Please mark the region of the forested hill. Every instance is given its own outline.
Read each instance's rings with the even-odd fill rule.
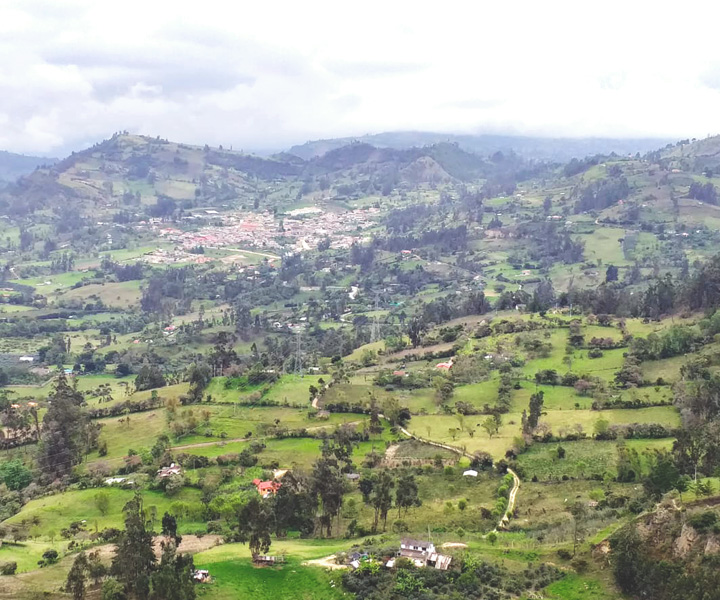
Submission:
[[[331,181],[341,188],[340,195],[353,194],[360,185],[362,192],[389,191],[400,184],[408,188],[420,184],[442,184],[484,180],[523,168],[523,161],[514,155],[485,158],[462,149],[457,144],[439,143],[428,147],[403,149],[377,148],[368,144],[350,144],[307,161],[285,152],[271,157],[261,157],[221,147],[193,146],[161,139],[120,133],[89,148],[73,154],[51,166],[38,169],[7,188],[0,196],[0,207],[10,215],[22,216],[47,208],[65,213],[70,206],[76,216],[114,214],[119,210],[136,211],[145,207],[159,205],[150,216],[161,217],[177,209],[189,209],[199,206],[272,208],[289,203],[317,188],[327,189]]]
[[[489,155],[499,151],[505,153],[514,152],[527,159],[564,162],[574,158],[583,158],[590,155],[615,153],[621,155],[643,153],[654,150],[666,144],[671,140],[656,138],[631,138],[625,139],[603,138],[553,138],[501,135],[459,135],[439,133],[405,131],[407,132],[387,132],[356,137],[346,137],[309,141],[303,144],[293,146],[288,152],[308,160],[355,142],[369,144],[381,148],[405,149],[415,147],[422,147],[445,142],[458,144],[464,150],[482,155]]]
[[[648,157],[653,161],[674,172],[687,171],[698,174],[707,174],[711,176],[720,170],[720,134],[699,140],[693,139],[686,139],[673,144],[669,144],[663,148],[650,153]]]
[[[0,186],[7,182],[11,182],[22,176],[30,173],[39,166],[46,165],[51,165],[55,163],[57,159],[23,155],[0,150]]]

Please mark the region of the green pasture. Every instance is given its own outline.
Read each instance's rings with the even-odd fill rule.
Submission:
[[[58,296],[58,300],[88,302],[99,299],[107,306],[114,308],[127,309],[138,304],[141,297],[141,281],[127,281],[125,282],[113,282],[98,284],[91,284],[67,291]]]
[[[485,451],[497,458],[504,456],[505,451],[513,445],[514,438],[521,434],[521,412],[512,412],[502,416],[502,424],[498,433],[491,438],[480,426],[485,417],[481,415],[474,415],[460,418],[456,415],[417,416],[412,418],[407,429],[416,435],[458,447],[465,447],[468,452]],[[546,410],[539,421],[548,425],[555,434],[559,434],[561,429],[571,429],[579,425],[586,434],[591,435],[595,424],[601,417],[612,424],[657,423],[672,427],[679,426],[680,418],[676,409],[672,405],[631,410],[623,409],[606,410],[601,412],[589,410]],[[460,429],[462,423],[463,431],[452,431]]]
[[[303,566],[302,561],[327,556],[348,546],[348,541],[317,540],[318,543],[305,543],[299,540],[274,542],[270,550],[271,554],[283,554],[287,556],[286,563],[273,567],[257,567],[252,564],[247,546],[239,544],[223,545],[195,555],[194,561],[197,568],[209,569],[214,581],[202,589],[200,597],[210,600],[234,600],[238,598],[286,598],[290,600],[336,600],[347,597],[340,584],[341,572],[330,572],[320,567]]]
[[[534,444],[525,452],[518,457],[518,464],[524,470],[525,479],[530,479],[536,475],[541,482],[552,478],[556,480],[566,476],[573,478],[590,478],[607,474],[616,475],[617,441],[609,441],[580,440],[580,441],[543,444]],[[627,440],[625,443],[628,448],[633,448],[641,454],[646,450],[664,449],[668,450],[672,447],[673,439],[654,439],[652,440]],[[560,446],[566,451],[563,459],[558,458],[557,450]]]
[[[85,521],[86,528],[90,532],[110,527],[123,528],[122,507],[134,496],[134,491],[111,487],[71,491],[31,500],[25,504],[20,512],[5,521],[5,525],[18,525],[24,522],[34,523],[41,535],[49,539],[53,534],[59,539],[61,529],[68,527],[73,522]],[[178,515],[179,529],[187,533],[204,528],[204,523],[189,520],[182,515],[183,504],[199,504],[201,491],[189,488],[185,488],[173,497],[168,497],[161,492],[147,490],[142,492],[145,508],[149,512],[155,507],[158,524],[165,511]],[[106,493],[109,499],[109,508],[104,516],[96,505],[94,497],[99,493]]]

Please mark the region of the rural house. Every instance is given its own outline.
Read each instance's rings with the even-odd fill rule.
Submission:
[[[160,478],[166,478],[175,475],[180,475],[182,472],[181,466],[174,463],[170,463],[172,464],[168,467],[163,467],[158,470],[157,475]]]
[[[259,479],[254,479],[252,483],[256,488],[259,494],[264,498],[274,495],[281,486],[281,483],[274,481],[263,481]]]
[[[400,550],[397,556],[409,559],[418,567],[429,567],[444,570],[449,568],[452,558],[448,556],[437,553],[433,542],[417,540],[409,538],[403,538],[401,541]],[[393,567],[395,563],[395,559],[391,559],[386,566]]]

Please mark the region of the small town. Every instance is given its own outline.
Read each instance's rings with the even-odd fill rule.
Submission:
[[[137,228],[147,228],[157,233],[160,239],[174,243],[185,252],[198,247],[211,248],[227,248],[235,246],[279,252],[284,250],[296,253],[316,249],[319,243],[327,238],[332,248],[349,248],[353,243],[362,242],[369,238],[362,232],[375,225],[380,212],[378,208],[370,208],[337,212],[325,211],[318,209],[293,214],[288,218],[279,217],[269,213],[233,212],[219,215],[220,225],[203,226],[198,231],[186,231],[166,226],[157,219]]]

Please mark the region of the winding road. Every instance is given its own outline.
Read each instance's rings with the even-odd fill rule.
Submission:
[[[513,476],[514,484],[508,496],[508,505],[506,510],[502,517],[498,522],[497,529],[506,529],[509,524],[510,518],[514,510],[521,481],[516,472],[510,468],[506,469]],[[422,438],[410,432],[405,427],[399,427],[400,431],[405,435],[420,442],[450,451],[462,456],[464,456],[472,460],[473,456],[469,454],[461,449],[445,444]]]

